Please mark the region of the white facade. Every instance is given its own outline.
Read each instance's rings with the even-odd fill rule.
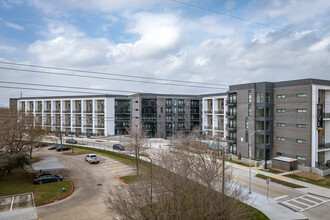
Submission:
[[[55,97],[53,98],[40,98],[22,99],[18,100],[18,110],[26,113],[24,114],[33,114],[37,120],[43,127],[52,131],[59,129],[63,132],[70,134],[101,136],[115,135],[115,97],[77,97],[67,98]]]
[[[225,94],[221,95],[216,95],[212,96],[204,97],[202,101],[203,102],[202,107],[203,105],[202,122],[202,128],[203,132],[214,137],[219,137],[224,141],[225,141],[227,132],[227,127],[226,129],[227,122],[227,118],[225,117],[227,110],[227,106],[226,104],[227,100],[227,96],[228,95]]]

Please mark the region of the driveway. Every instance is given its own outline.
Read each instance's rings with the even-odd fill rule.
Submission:
[[[64,179],[70,179],[74,183],[75,191],[71,196],[61,201],[51,204],[37,207],[37,214],[40,219],[54,220],[67,219],[89,219],[116,219],[116,213],[112,213],[108,210],[103,202],[102,197],[109,187],[112,187],[119,184],[123,184],[117,177],[134,174],[134,168],[126,164],[104,156],[100,156],[100,164],[90,164],[84,160],[85,155],[66,155],[60,152],[50,151],[44,148],[42,149],[38,149],[34,156],[45,157],[53,156],[58,158],[68,167],[58,172],[63,175]]]

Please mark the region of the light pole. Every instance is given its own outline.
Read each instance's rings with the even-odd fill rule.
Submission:
[[[251,194],[252,193],[251,188],[251,165],[252,149],[252,135],[256,134],[255,133],[260,131],[261,130],[258,130],[254,131],[250,134],[249,139],[249,147],[248,151],[249,155],[249,194]]]

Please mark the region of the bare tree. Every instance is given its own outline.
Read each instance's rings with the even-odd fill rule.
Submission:
[[[225,179],[225,194],[219,193],[222,183],[222,163],[212,154],[204,154],[206,153],[198,148],[193,151],[174,150],[172,152],[165,152],[155,155],[153,159],[154,163],[152,179],[152,190],[149,189],[151,185],[146,177],[150,176],[151,169],[146,166],[138,182],[126,185],[124,184],[117,187],[112,187],[105,196],[104,200],[108,208],[116,212],[124,219],[215,219],[245,219],[249,213],[246,206],[242,205],[240,201],[244,201],[247,197],[243,190],[235,184],[227,167]],[[191,145],[190,148],[195,148]],[[151,204],[152,200],[155,203]]]
[[[129,138],[128,144],[127,147],[130,151],[131,150],[135,157],[136,167],[136,172],[139,177],[139,162],[141,154],[143,153],[144,147],[147,141],[147,137],[146,132],[142,127],[140,124],[138,127],[133,127],[128,130],[127,130]]]
[[[30,148],[30,158],[32,158],[32,155],[33,149],[35,146],[35,144],[42,140],[43,136],[45,136],[47,133],[42,127],[39,121],[36,121],[34,117],[32,116],[28,116],[26,122],[27,130],[28,128],[27,135],[27,141],[29,142]]]

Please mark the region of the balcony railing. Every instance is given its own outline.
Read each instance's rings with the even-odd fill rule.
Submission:
[[[82,126],[87,127],[93,127],[92,123],[88,124],[85,124]]]
[[[315,165],[316,167],[322,170],[326,170],[330,169],[330,160],[328,160],[327,163],[323,164],[316,162]]]
[[[78,124],[73,124],[73,127],[81,127],[82,124],[80,123],[76,123]]]
[[[104,125],[95,125],[95,128],[104,128]]]
[[[104,110],[96,110],[95,113],[104,113]]]
[[[45,113],[51,113],[51,110],[44,110]]]
[[[204,126],[204,129],[212,129],[212,126]]]
[[[53,113],[60,113],[60,110],[53,110]]]
[[[226,136],[226,139],[228,143],[236,143],[236,137],[230,136]]]
[[[81,113],[81,109],[79,110],[73,110],[73,113]]]
[[[213,113],[212,112],[212,108],[211,110],[205,110],[204,113],[209,114]]]
[[[224,111],[214,111],[215,114],[224,114]]]
[[[321,150],[326,149],[330,149],[330,143],[326,143],[324,144],[319,144],[318,149]]]
[[[227,116],[233,118],[231,117],[236,117],[237,113],[235,112],[226,112]]]
[[[329,119],[330,119],[330,113],[324,113],[323,117]]]
[[[227,104],[230,105],[235,105],[237,102],[237,100],[233,100],[227,99]]]
[[[224,128],[222,127],[214,127],[214,130],[224,130]]]
[[[82,112],[87,113],[92,113],[92,110],[85,110]]]

